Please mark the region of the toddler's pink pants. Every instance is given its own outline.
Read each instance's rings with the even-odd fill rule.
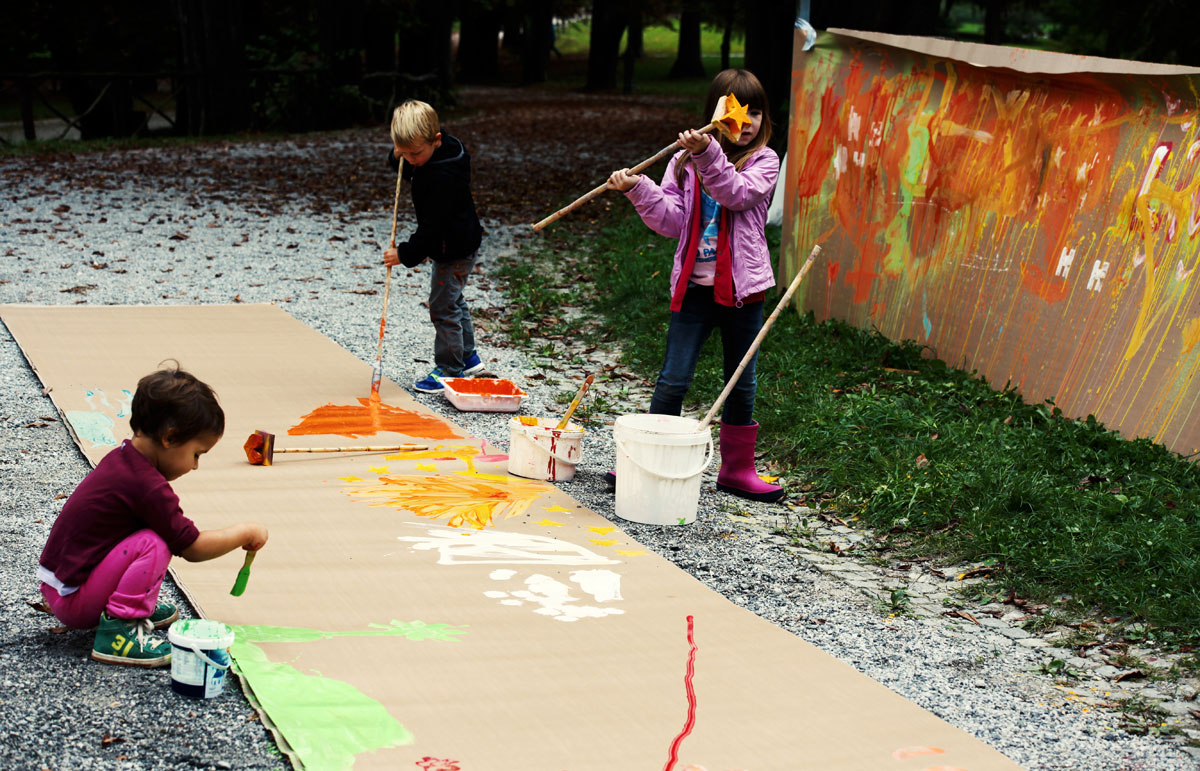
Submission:
[[[160,589],[171,556],[165,541],[149,528],[134,533],[116,545],[91,573],[77,591],[61,597],[55,588],[45,583],[41,583],[41,593],[56,617],[70,628],[87,629],[97,626],[102,611],[107,611],[111,618],[138,619],[151,616],[155,609]]]

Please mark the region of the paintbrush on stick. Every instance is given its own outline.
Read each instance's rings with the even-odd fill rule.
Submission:
[[[388,265],[386,269],[385,287],[379,333],[376,361],[372,372],[371,389],[371,398],[374,402],[379,400],[379,394],[382,378],[382,357],[384,336],[388,303],[390,292],[390,282],[392,266]],[[396,183],[394,201],[390,243],[392,249],[396,248],[396,239],[398,207],[402,184],[402,175],[404,162],[402,157],[399,161]]]
[[[250,435],[242,446],[251,465],[273,466],[273,456],[277,453],[326,453],[420,451],[429,449],[428,445],[420,444],[403,444],[383,446],[367,446],[288,448],[275,448],[274,434],[259,430]]]
[[[781,312],[783,308],[787,306],[793,294],[810,269],[821,249],[819,245],[814,246],[809,256],[768,319],[763,324],[752,343],[716,401],[701,421],[697,430],[702,431],[707,430],[713,418],[725,401],[760,346],[767,332]]]
[[[230,592],[231,595],[237,597],[243,594],[247,585],[250,574],[251,565],[258,551],[247,551],[245,556],[244,563],[237,576],[235,583]]]
[[[571,417],[580,404],[581,400],[594,380],[594,374],[588,374],[581,387],[572,401],[563,417],[556,427],[559,430],[565,429],[568,425]]]
[[[733,93],[724,98],[725,113],[704,127],[697,129],[697,133],[704,134],[717,130],[734,140],[740,135],[743,126],[749,123],[748,106],[739,104]],[[533,231],[539,231],[610,188],[607,181],[553,214],[532,225]],[[628,170],[631,175],[636,174],[679,149],[680,145],[677,140]]]

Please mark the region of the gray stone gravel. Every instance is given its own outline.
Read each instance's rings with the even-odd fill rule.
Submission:
[[[386,170],[375,170],[380,134],[351,132],[317,140],[144,150],[61,158],[55,162],[0,158],[0,302],[52,304],[206,304],[271,301],[368,362],[374,360],[382,277],[378,247],[387,239],[390,186]],[[588,431],[580,472],[562,489],[728,598],[818,646],[1031,769],[1180,769],[1200,767],[1195,757],[1155,739],[1125,734],[1112,713],[1083,709],[1034,671],[1042,655],[986,628],[970,629],[941,618],[888,617],[864,591],[788,551],[760,522],[787,509],[746,503],[715,492],[712,471],[706,476],[697,524],[683,528],[659,528],[618,521],[600,475],[613,464],[610,428]],[[52,633],[53,620],[25,605],[38,596],[34,574],[39,551],[62,501],[89,469],[7,330],[0,327],[0,527],[4,536],[0,557],[0,769],[278,769],[289,767],[236,687],[217,699],[197,702],[173,694],[166,670],[138,671],[89,661],[90,632]],[[309,164],[317,154],[334,154],[345,167],[380,176],[381,199],[376,211],[345,211],[307,200],[302,192],[275,191],[271,207],[247,196],[262,180],[206,177],[205,169]],[[407,386],[430,368],[431,333],[423,303],[428,272],[394,274],[384,376]],[[492,369],[529,391],[526,414],[560,414],[559,394],[576,386],[495,337],[480,346]],[[474,309],[504,306],[491,271],[500,252],[519,248],[518,230],[490,221],[479,273],[467,296]],[[503,448],[508,446],[508,415],[458,413],[439,396],[418,395],[418,399]],[[168,585],[164,594],[190,612],[174,585]],[[486,151],[476,154],[476,163],[493,162]]]

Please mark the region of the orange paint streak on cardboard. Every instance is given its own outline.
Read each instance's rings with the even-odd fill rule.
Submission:
[[[356,438],[375,435],[384,431],[402,434],[407,436],[434,439],[449,439],[460,438],[449,423],[439,418],[396,407],[360,396],[358,405],[324,405],[304,416],[299,423],[288,430],[289,435],[338,435]]]

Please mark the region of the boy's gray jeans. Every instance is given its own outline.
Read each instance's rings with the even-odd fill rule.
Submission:
[[[429,300],[430,319],[435,329],[434,361],[445,376],[454,377],[462,374],[465,356],[475,350],[474,332],[469,310],[462,294],[476,260],[477,252],[461,260],[452,262],[433,262]]]

